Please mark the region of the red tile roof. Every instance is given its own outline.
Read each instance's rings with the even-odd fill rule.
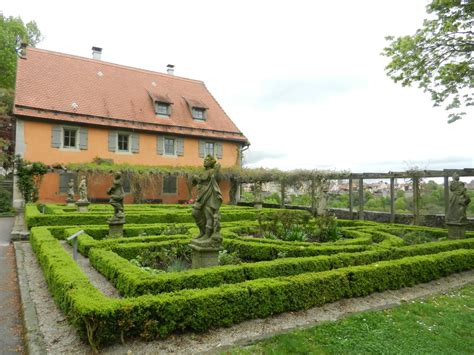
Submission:
[[[207,89],[203,82],[161,73],[128,67],[97,60],[32,48],[27,48],[27,59],[18,61],[14,115],[45,119],[78,122],[89,124],[199,136],[238,141],[248,143],[247,139],[227,115]],[[155,114],[153,98],[167,97],[172,103],[171,117],[160,117]],[[198,103],[207,108],[207,118],[205,122],[193,120],[188,103]]]

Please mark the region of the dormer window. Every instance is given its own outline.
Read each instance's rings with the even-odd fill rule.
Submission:
[[[206,119],[205,114],[206,110],[203,108],[197,107],[193,107],[192,109],[192,113],[193,119],[197,120],[201,120],[203,121]]]
[[[148,91],[148,93],[153,103],[156,116],[163,117],[170,117],[171,115],[171,106],[173,103],[170,98],[166,95],[158,94]]]
[[[164,102],[160,102],[156,101],[155,104],[155,112],[157,115],[164,116],[170,116],[171,112],[171,107],[170,103]]]
[[[193,119],[197,121],[206,121],[208,117],[208,112],[209,108],[205,105],[205,103],[197,99],[192,99],[187,97],[183,97],[187,104],[190,112]]]

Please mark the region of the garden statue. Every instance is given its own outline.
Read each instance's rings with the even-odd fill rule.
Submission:
[[[317,213],[319,216],[323,216],[327,215],[327,206],[328,198],[329,184],[329,180],[323,178],[323,179],[319,180],[316,192],[317,208]]]
[[[67,204],[69,205],[73,205],[75,201],[74,198],[75,194],[74,187],[74,179],[72,178],[71,177],[68,183],[67,200]]]
[[[117,172],[114,177],[113,185],[108,189],[107,193],[110,197],[110,203],[114,209],[114,215],[108,220],[109,226],[109,234],[114,237],[123,236],[123,225],[125,222],[124,207],[123,203],[124,197],[124,189],[123,189],[121,173]]]
[[[213,156],[208,155],[204,160],[204,165],[205,171],[201,174],[192,178],[193,186],[197,185],[198,195],[193,207],[192,214],[199,228],[199,235],[192,240],[190,244],[193,250],[193,268],[217,265],[218,261],[218,253],[222,243],[222,238],[220,234],[220,209],[223,199],[218,183],[220,172],[220,166]]]
[[[468,223],[466,212],[467,207],[471,201],[469,196],[467,194],[467,190],[464,183],[459,180],[459,176],[455,173],[449,188],[451,193],[449,200],[449,205],[448,212],[446,216],[446,223],[448,227],[448,236],[451,238],[462,238],[465,234],[465,229]]]
[[[87,191],[87,186],[86,177],[84,176],[82,176],[81,180],[78,187],[79,191],[79,201],[83,201],[88,202]]]
[[[87,195],[87,186],[86,177],[82,176],[78,187],[79,191],[79,200],[75,202],[79,212],[87,212],[89,203]]]

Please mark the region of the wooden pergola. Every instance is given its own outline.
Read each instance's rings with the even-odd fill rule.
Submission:
[[[390,179],[390,220],[393,224],[395,220],[395,208],[394,204],[395,198],[395,179],[400,178],[411,179],[413,184],[414,220],[415,225],[419,222],[419,201],[420,199],[419,182],[421,178],[444,178],[444,195],[445,215],[449,205],[449,178],[455,174],[461,177],[474,176],[474,168],[466,168],[464,169],[425,170],[412,170],[400,172],[376,173],[351,173],[344,177],[339,174],[336,176],[327,175],[327,179],[339,179],[344,178],[349,180],[349,207],[350,215],[353,216],[353,181],[358,180],[359,187],[362,187],[365,179]],[[363,219],[364,213],[364,192],[363,187],[358,189],[359,196],[358,213],[359,219]]]

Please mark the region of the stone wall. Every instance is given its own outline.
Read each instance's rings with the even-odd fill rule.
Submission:
[[[445,228],[444,219],[444,214],[437,214],[435,215],[426,215],[420,216],[420,225],[426,225],[424,226]],[[368,211],[364,211],[364,219],[366,220],[384,223],[390,223],[390,213],[386,212]],[[395,214],[395,223],[404,224],[408,225],[413,224],[413,214]],[[351,215],[348,209],[329,209],[329,211],[335,214],[340,219],[351,219]],[[290,209],[306,210],[311,211],[311,207],[299,206],[294,206],[286,205],[285,208]],[[467,228],[469,230],[474,230],[474,218],[468,218],[469,224]],[[274,204],[268,204],[264,203],[262,207],[269,208],[280,208],[280,205]],[[239,202],[238,205],[245,206],[253,206],[253,203]],[[358,219],[358,212],[353,211],[352,218],[353,219]]]

